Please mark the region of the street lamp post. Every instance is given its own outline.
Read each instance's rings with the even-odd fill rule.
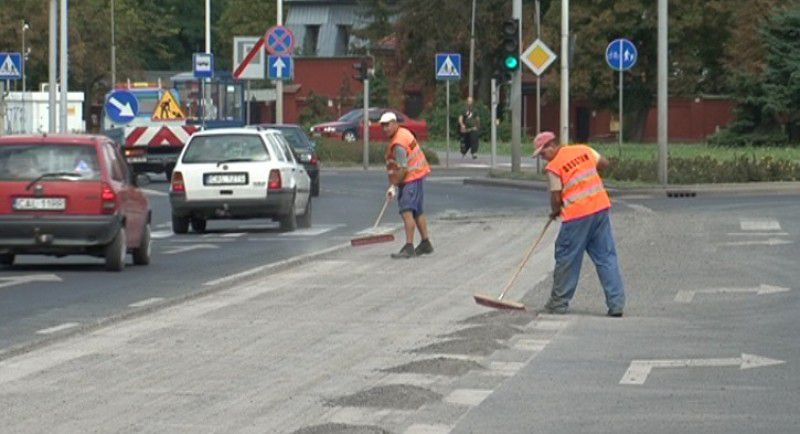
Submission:
[[[115,0],[111,0],[110,4],[111,14],[111,87],[112,91],[116,86],[116,57],[115,34]]]
[[[26,96],[26,66],[29,55],[28,51],[26,50],[25,37],[26,33],[30,28],[29,24],[23,18],[22,23],[22,57],[23,57],[21,74],[22,76],[22,87],[21,100],[22,106],[21,133],[27,133],[26,123],[26,108],[25,104]]]

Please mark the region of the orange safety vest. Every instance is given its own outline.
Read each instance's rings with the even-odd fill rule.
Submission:
[[[597,165],[598,159],[595,152],[589,147],[584,145],[563,146],[553,159],[544,168],[560,177],[562,184],[562,206],[561,217],[564,222],[587,216],[611,207],[609,196],[597,171]]]
[[[405,150],[408,157],[407,169],[406,174],[402,182],[404,184],[420,179],[428,175],[431,171],[430,167],[421,148],[416,140],[415,136],[406,128],[400,127],[392,138],[386,150],[385,157],[387,166],[396,164],[394,157],[394,146],[402,146]]]

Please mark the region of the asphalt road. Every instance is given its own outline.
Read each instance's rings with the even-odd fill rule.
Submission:
[[[0,272],[0,359],[4,353],[104,322],[109,319],[203,292],[215,286],[226,284],[225,278],[290,258],[345,244],[359,232],[372,226],[381,206],[386,183],[384,174],[378,170],[324,170],[322,176],[321,195],[313,200],[313,228],[289,233],[279,233],[276,223],[262,220],[211,221],[206,234],[175,235],[171,231],[167,184],[160,176],[145,187],[153,209],[153,258],[150,266],[133,266],[129,258],[128,265],[122,273],[110,273],[103,270],[101,259],[82,256],[60,258],[31,256],[19,256],[13,268]],[[462,185],[463,172],[438,170],[426,185],[426,205],[428,214],[475,212],[519,214],[541,209],[547,203],[544,195],[512,190]],[[394,209],[389,208],[380,226],[389,229],[401,225]]]

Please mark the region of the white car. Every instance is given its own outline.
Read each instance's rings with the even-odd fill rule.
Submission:
[[[269,218],[279,221],[281,230],[292,231],[299,227],[307,228],[311,226],[312,209],[310,191],[310,179],[303,166],[295,160],[289,144],[279,131],[270,129],[234,128],[204,130],[194,134],[182,150],[171,178],[170,197],[172,212],[172,229],[177,234],[187,233],[190,224],[194,232],[204,232],[208,219],[228,219]]]

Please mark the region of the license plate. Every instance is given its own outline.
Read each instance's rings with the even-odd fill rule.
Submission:
[[[60,211],[65,209],[66,203],[66,198],[15,198],[13,204],[14,210],[25,211],[37,210],[52,211]]]
[[[207,174],[205,177],[205,185],[247,185],[247,175],[242,173],[243,174]]]
[[[143,163],[147,161],[147,157],[143,156],[139,157],[127,157],[127,161],[130,163]]]

